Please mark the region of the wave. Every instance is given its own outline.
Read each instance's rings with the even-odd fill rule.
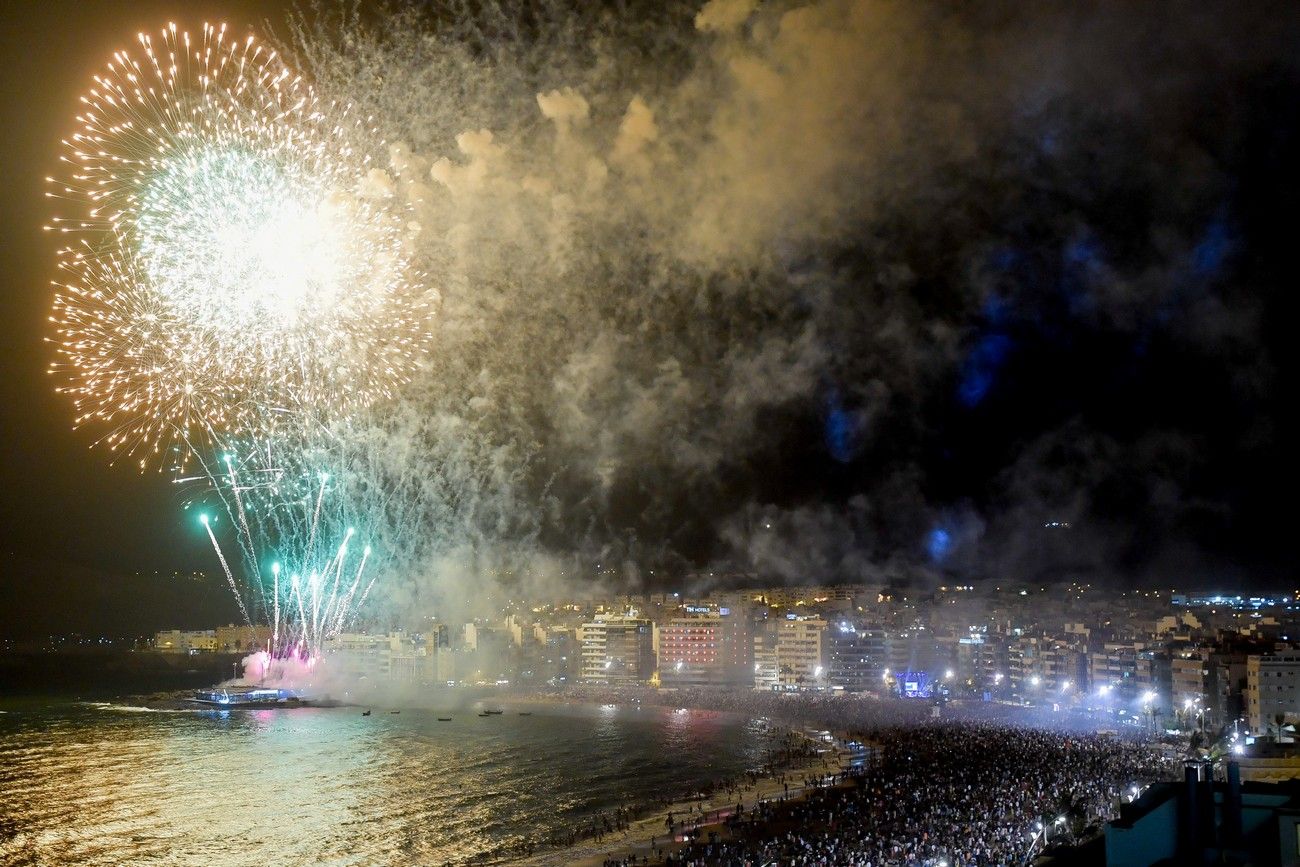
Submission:
[[[80,704],[102,710],[136,713],[161,713],[184,714],[197,712],[197,708],[157,708],[134,705],[122,705],[109,702],[80,702]]]

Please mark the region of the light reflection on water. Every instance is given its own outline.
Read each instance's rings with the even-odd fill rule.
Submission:
[[[405,710],[396,716],[378,708],[367,718],[356,708],[232,711],[159,711],[133,701],[101,704],[52,701],[5,702],[0,719],[0,864],[248,863],[489,863],[510,861],[516,845],[577,827],[584,816],[660,793],[672,794],[762,763],[764,726],[714,713],[647,707],[531,707],[532,715],[477,716],[473,710]]]

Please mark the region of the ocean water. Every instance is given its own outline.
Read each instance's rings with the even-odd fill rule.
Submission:
[[[471,706],[451,711],[375,708],[368,718],[357,707],[224,711],[185,709],[175,695],[88,701],[65,698],[0,699],[0,864],[239,864],[431,864],[510,863],[524,840],[544,841],[596,812],[636,803],[655,793],[673,794],[763,763],[765,724],[716,713],[651,707],[492,704],[506,713],[480,718]]]

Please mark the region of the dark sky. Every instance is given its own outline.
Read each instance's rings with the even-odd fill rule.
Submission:
[[[1086,564],[1137,583],[1244,581],[1283,585],[1295,577],[1297,356],[1294,295],[1300,234],[1300,83],[1294,50],[1225,68],[1214,58],[1253,50],[1248,28],[1236,27],[1219,53],[1143,57],[1137,68],[1168,73],[1170,99],[1151,86],[1130,101],[1107,91],[1090,107],[1039,105],[1012,140],[982,144],[985,173],[969,173],[921,211],[899,208],[844,254],[840,271],[872,284],[873,245],[907,248],[917,309],[959,311],[933,317],[962,332],[949,368],[917,394],[898,394],[878,417],[866,411],[871,392],[846,361],[842,382],[829,374],[800,414],[771,420],[789,432],[779,447],[746,455],[747,470],[762,483],[739,499],[801,508],[823,502],[851,514],[856,493],[888,502],[903,465],[925,477],[914,488],[925,501],[888,544],[940,570],[965,568],[981,549],[1019,572],[1043,552],[1067,557],[1076,544],[1093,551]],[[94,433],[70,429],[70,403],[53,392],[44,337],[55,269],[44,189],[87,83],[111,51],[184,11],[183,27],[223,19],[237,31],[275,17],[289,3],[5,3],[0,9],[1,164],[8,182],[0,226],[0,389],[0,521],[8,554],[110,571],[210,569],[210,553],[164,474],[107,466],[107,454],[89,449]],[[1212,12],[1177,25],[1194,36],[1182,45],[1215,44],[1219,23]],[[1068,518],[1079,536],[1043,533],[1045,523]],[[845,314],[847,356],[858,352],[852,315]],[[816,527],[794,521],[789,530],[817,545]],[[969,289],[978,283],[980,302],[971,306]],[[1214,6],[1228,22],[1231,6]]]

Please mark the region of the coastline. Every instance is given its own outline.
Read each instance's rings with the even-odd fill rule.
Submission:
[[[800,799],[815,786],[805,783],[806,778],[844,773],[862,759],[863,751],[850,751],[845,745],[846,738],[833,735],[819,723],[779,721],[734,710],[722,710],[683,704],[681,708],[724,714],[745,720],[768,719],[774,748],[785,744],[785,760],[732,780],[716,780],[711,794],[681,795],[666,803],[645,802],[626,808],[631,815],[615,827],[596,836],[582,836],[570,844],[548,844],[515,862],[534,867],[602,867],[609,857],[634,855],[654,863],[687,843],[683,835],[708,832],[734,814],[738,805],[747,812],[759,804]],[[673,702],[641,700],[669,698],[672,694],[604,696],[544,694],[503,698],[503,704],[540,706],[600,706],[605,705],[675,707]],[[666,822],[670,813],[675,821],[672,834]]]
[[[604,867],[608,858],[634,856],[656,864],[687,844],[686,836],[695,837],[719,830],[723,822],[734,814],[739,804],[746,813],[761,803],[787,802],[802,799],[815,786],[803,783],[803,776],[837,774],[848,770],[849,754],[836,751],[834,759],[825,766],[798,761],[789,762],[733,790],[723,790],[706,799],[678,801],[631,822],[623,831],[608,835],[602,840],[583,840],[571,846],[537,854],[521,863],[538,867]],[[669,812],[681,818],[672,834],[667,831],[666,817]],[[785,731],[815,743],[807,734],[796,730]]]

